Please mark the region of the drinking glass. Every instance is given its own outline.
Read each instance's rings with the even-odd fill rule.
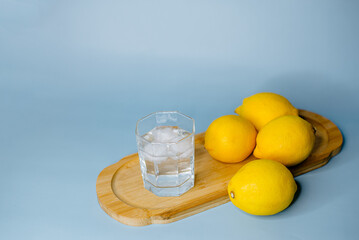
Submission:
[[[194,146],[195,124],[193,119],[177,111],[166,111],[164,112],[156,112],[148,115],[137,121],[136,128],[136,138],[140,163],[142,177],[145,188],[158,196],[168,197],[171,196],[179,196],[186,192],[194,186]]]

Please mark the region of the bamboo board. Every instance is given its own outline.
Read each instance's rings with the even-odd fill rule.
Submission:
[[[204,133],[200,133],[195,136],[195,186],[180,197],[159,197],[146,190],[143,185],[140,169],[139,161],[137,153],[125,157],[116,163],[105,168],[99,175],[97,179],[96,188],[98,200],[100,205],[105,212],[113,218],[122,223],[134,226],[142,226],[152,224],[161,224],[170,223],[220,205],[230,201],[227,195],[227,184],[231,178],[241,166],[256,158],[252,155],[242,162],[234,164],[230,164],[222,163],[213,159],[208,153],[204,147]],[[316,130],[316,141],[314,149],[311,154],[305,161],[298,165],[290,168],[295,177],[323,166],[334,156],[340,152],[343,140],[340,130],[329,120],[317,114],[304,110],[299,111],[300,116],[310,122]]]

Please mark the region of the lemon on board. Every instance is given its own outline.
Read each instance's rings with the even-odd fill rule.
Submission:
[[[276,161],[263,159],[254,160],[244,165],[231,179],[228,185],[228,192],[231,202],[237,207],[250,214],[257,215],[273,215],[287,208],[292,201],[297,188],[297,186],[291,173],[284,165]]]
[[[235,113],[251,121],[258,131],[266,124],[270,121],[280,116],[287,115],[298,115],[298,110],[284,97],[278,94],[267,92],[261,92],[244,99],[242,105],[235,109]]]
[[[288,115],[277,118],[271,121],[260,130],[257,136],[256,142],[257,144],[253,154],[258,158],[266,158],[278,161],[287,166],[294,166],[305,160],[309,155],[314,147],[315,139],[314,131],[311,124],[305,120],[297,116],[292,116]]]
[[[252,152],[255,146],[255,143],[257,132],[255,128],[251,122],[242,117],[235,115],[227,115],[220,117],[213,121],[208,128],[205,134],[205,142],[204,146],[212,157],[220,161],[230,163],[239,162],[247,158]]]

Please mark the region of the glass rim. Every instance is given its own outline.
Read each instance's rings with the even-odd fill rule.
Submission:
[[[188,138],[193,136],[195,133],[195,120],[191,117],[178,111],[155,111],[157,112],[153,112],[137,120],[136,124],[135,133],[136,137],[137,137],[146,142],[152,144],[158,144],[162,145],[175,144],[179,143],[184,140]],[[186,136],[175,142],[165,142],[161,143],[155,142],[157,143],[150,142],[141,135],[139,134],[138,130],[138,126],[140,122],[149,117],[159,113],[165,114],[168,113],[173,113],[181,115],[187,118],[192,121],[192,130],[188,136]]]

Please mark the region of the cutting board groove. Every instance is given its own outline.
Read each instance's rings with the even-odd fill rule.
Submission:
[[[116,163],[105,168],[99,175],[97,179],[96,188],[98,200],[100,205],[105,212],[113,218],[122,223],[134,226],[142,226],[152,224],[159,224],[170,223],[190,216],[225,203],[229,201],[227,194],[227,185],[229,181],[239,168],[256,157],[252,155],[245,160],[239,163],[231,164],[222,163],[213,159],[208,153],[204,147],[204,133],[200,133],[195,136],[195,186],[180,197],[158,197],[146,190],[143,185],[140,169],[139,161],[137,153],[125,157]],[[310,122],[316,130],[316,141],[314,149],[311,154],[305,161],[298,165],[290,168],[295,177],[323,166],[334,156],[340,152],[343,140],[340,130],[329,120],[315,113],[304,110],[299,110],[300,116]]]

